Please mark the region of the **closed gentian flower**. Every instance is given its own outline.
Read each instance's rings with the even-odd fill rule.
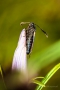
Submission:
[[[14,53],[12,65],[12,70],[18,70],[22,72],[22,73],[26,73],[27,71],[27,63],[26,50],[26,36],[25,29],[23,29],[20,35],[17,47]]]

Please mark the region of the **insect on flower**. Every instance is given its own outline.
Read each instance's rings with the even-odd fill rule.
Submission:
[[[31,53],[31,51],[34,40],[36,28],[35,26],[39,27],[42,32],[47,36],[45,37],[48,37],[47,33],[36,24],[31,22],[21,22],[20,25],[27,24],[29,24],[27,28],[25,29],[26,31],[26,53],[27,55]]]

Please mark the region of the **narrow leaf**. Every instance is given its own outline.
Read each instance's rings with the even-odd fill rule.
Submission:
[[[56,65],[45,77],[42,81],[43,84],[45,85],[49,80],[57,71],[59,68],[60,70],[60,63]],[[41,90],[43,87],[44,86],[38,86],[36,90]]]
[[[38,84],[40,86],[45,87],[45,85],[41,82],[37,80],[33,80],[33,83]]]

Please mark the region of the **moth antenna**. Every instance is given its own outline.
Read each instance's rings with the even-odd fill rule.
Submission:
[[[29,22],[21,22],[20,25],[31,23]]]
[[[41,30],[40,26],[36,25],[38,24],[34,24],[38,27],[39,27],[40,29],[46,36],[48,39],[48,35],[42,28]]]

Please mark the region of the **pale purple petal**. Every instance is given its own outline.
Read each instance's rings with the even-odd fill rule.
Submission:
[[[26,50],[26,36],[25,29],[23,29],[20,35],[17,47],[14,53],[12,65],[12,70],[15,70],[13,69],[19,70],[24,73],[27,71],[27,63]]]

